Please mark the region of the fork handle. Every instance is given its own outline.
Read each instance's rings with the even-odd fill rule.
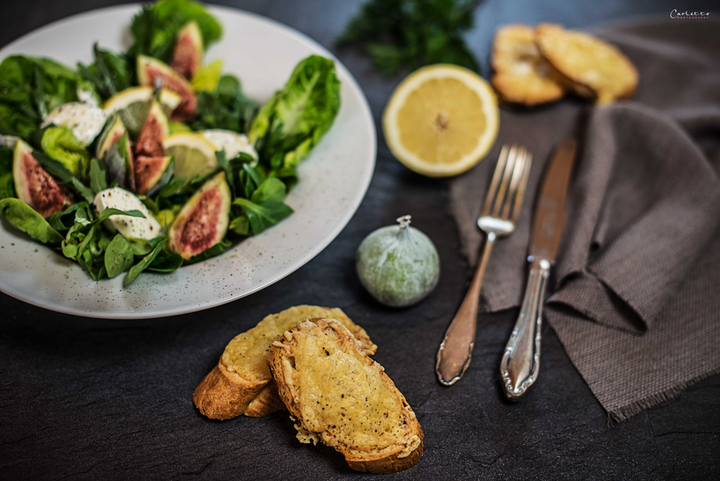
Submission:
[[[479,297],[485,272],[493,245],[496,239],[496,234],[492,232],[487,235],[483,248],[482,255],[467,293],[459,309],[447,330],[444,338],[437,353],[436,366],[436,373],[441,384],[449,386],[458,381],[469,366],[474,345]]]
[[[548,260],[541,259],[531,261],[528,281],[520,313],[502,357],[500,369],[505,393],[508,399],[512,401],[517,401],[535,381],[539,371],[543,298],[551,265]]]

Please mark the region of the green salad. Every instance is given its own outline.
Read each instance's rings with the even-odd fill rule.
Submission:
[[[203,63],[204,51],[223,36],[221,23],[200,4],[189,0],[165,0],[146,6],[135,15],[129,28],[134,42],[126,52],[114,52],[92,45],[93,63],[79,64],[74,69],[47,58],[18,55],[9,56],[0,63],[0,213],[14,227],[83,266],[95,281],[125,274],[124,285],[131,283],[142,272],[166,273],[222,253],[231,246],[276,224],[294,212],[283,200],[298,180],[296,168],[332,125],[340,106],[340,86],[333,61],[315,54],[299,62],[284,87],[262,106],[244,95],[239,78],[222,72],[222,61]]]

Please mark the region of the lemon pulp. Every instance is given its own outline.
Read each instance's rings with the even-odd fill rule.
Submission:
[[[482,160],[492,146],[497,135],[499,116],[496,98],[490,86],[475,73],[463,68],[449,65],[435,65],[418,70],[403,81],[393,94],[384,113],[383,124],[386,139],[393,154],[410,169],[424,175],[436,177],[455,175],[467,170]]]

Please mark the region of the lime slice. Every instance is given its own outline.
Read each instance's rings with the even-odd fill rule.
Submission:
[[[141,129],[150,109],[151,103],[154,97],[154,88],[147,86],[127,88],[126,89],[114,95],[106,101],[103,107],[107,114],[118,113],[125,126],[132,136],[137,136]],[[179,95],[166,89],[162,89],[160,93],[159,100],[166,114],[172,112],[179,104],[181,100]]]
[[[175,168],[173,176],[177,178],[182,177],[192,178],[195,175],[204,175],[208,174],[217,167],[217,161],[215,156],[216,146],[201,135],[196,133],[178,133],[167,137],[163,143],[166,155],[173,155],[175,158]]]
[[[217,88],[222,71],[223,64],[221,60],[217,60],[200,68],[192,79],[191,82],[192,87],[197,91],[203,91],[214,92]]]

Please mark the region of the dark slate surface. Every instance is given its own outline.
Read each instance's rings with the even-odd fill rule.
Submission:
[[[333,449],[300,445],[287,414],[279,413],[260,419],[241,418],[224,422],[207,421],[194,408],[191,397],[194,387],[216,362],[227,342],[269,313],[300,303],[339,306],[364,326],[379,347],[376,357],[415,409],[425,431],[425,454],[417,468],[394,477],[402,479],[707,479],[720,476],[720,376],[706,379],[672,400],[618,425],[612,424],[566,356],[552,330],[544,330],[542,377],[527,398],[514,406],[503,400],[497,374],[501,351],[509,335],[516,312],[481,315],[473,363],[463,379],[451,389],[438,385],[432,368],[438,344],[463,295],[470,269],[458,253],[458,237],[448,210],[444,184],[411,174],[392,158],[380,134],[378,165],[366,198],[349,225],[325,251],[296,273],[251,297],[204,312],[151,321],[113,321],[78,318],[35,308],[0,293],[0,479],[332,479],[375,476],[354,474]],[[364,293],[353,271],[354,252],[365,235],[407,213],[414,215],[414,225],[428,234],[438,247],[442,262],[442,278],[436,293],[418,306],[404,310],[384,309]],[[556,21],[575,28],[651,13],[668,15],[671,8],[717,10],[717,3],[661,1],[544,2],[495,0],[482,3],[476,11],[476,27],[467,37],[485,65],[490,38],[497,25],[517,21]],[[333,50],[356,77],[365,91],[378,123],[384,104],[399,78],[387,81],[371,71],[365,58],[351,52],[337,52],[331,42],[362,3],[356,0],[278,1],[245,0],[225,3],[271,17],[294,27]],[[121,2],[90,0],[68,2],[27,0],[4,4],[0,18],[0,46],[44,24],[76,13]]]

